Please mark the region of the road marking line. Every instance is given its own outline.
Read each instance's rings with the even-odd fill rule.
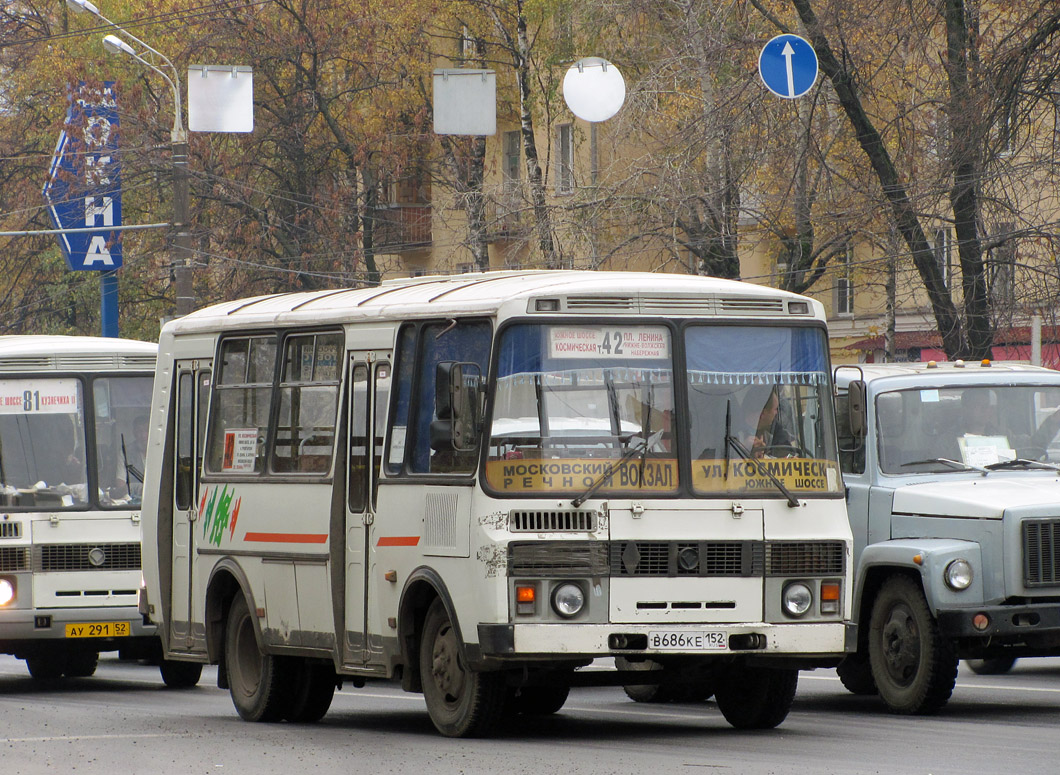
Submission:
[[[1044,693],[1053,694],[1060,693],[1060,688],[1031,687],[1021,686],[1014,686],[1001,684],[991,685],[958,682],[955,686],[955,690],[970,689],[986,690],[1008,692],[1021,692]],[[839,677],[804,675],[800,675],[800,681],[805,680],[827,681],[839,683]]]

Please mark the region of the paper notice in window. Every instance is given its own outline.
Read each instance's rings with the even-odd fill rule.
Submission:
[[[259,432],[255,427],[247,429],[229,429],[225,431],[222,464],[222,470],[228,472],[254,472]]]
[[[970,465],[982,467],[1003,461],[1016,459],[1016,452],[1011,448],[1007,438],[1003,436],[980,436],[967,434],[958,440],[963,462]]]
[[[555,326],[549,329],[549,357],[562,359],[577,358],[646,359],[666,359],[670,354],[668,331],[659,327],[620,327],[608,328]]]

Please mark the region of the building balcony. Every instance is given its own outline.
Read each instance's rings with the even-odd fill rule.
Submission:
[[[531,229],[531,220],[527,203],[508,193],[498,195],[487,195],[485,214],[485,224],[486,236],[489,241],[514,240],[523,238]]]
[[[398,253],[430,246],[432,242],[432,206],[428,204],[383,204],[375,210],[374,247],[377,252],[389,252]]]

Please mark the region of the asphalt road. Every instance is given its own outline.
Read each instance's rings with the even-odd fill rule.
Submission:
[[[877,700],[847,694],[832,671],[803,672],[793,710],[781,728],[748,734],[731,729],[713,704],[647,705],[630,702],[619,688],[575,689],[562,712],[547,718],[519,720],[494,739],[452,741],[436,734],[419,695],[404,694],[396,685],[381,683],[339,691],[327,717],[316,725],[248,724],[237,717],[227,693],[215,687],[215,670],[207,669],[198,688],[186,691],[166,690],[155,667],[104,658],[95,676],[44,687],[30,678],[22,662],[0,655],[0,775],[83,773],[121,775],[137,773],[291,775],[314,773],[387,773],[521,775],[528,773],[659,775],[666,773],[812,774],[913,773],[921,775],[1051,775],[1060,771],[1060,660],[1021,660],[1008,676],[976,676],[962,667],[954,697],[941,714],[929,717],[897,717],[885,712]]]

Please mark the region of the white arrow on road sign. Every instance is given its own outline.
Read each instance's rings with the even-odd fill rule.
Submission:
[[[759,57],[759,74],[766,87],[773,93],[783,98],[790,99],[801,97],[809,91],[816,81],[818,70],[818,59],[812,47],[805,39],[795,35],[783,34],[775,37],[764,45]]]

